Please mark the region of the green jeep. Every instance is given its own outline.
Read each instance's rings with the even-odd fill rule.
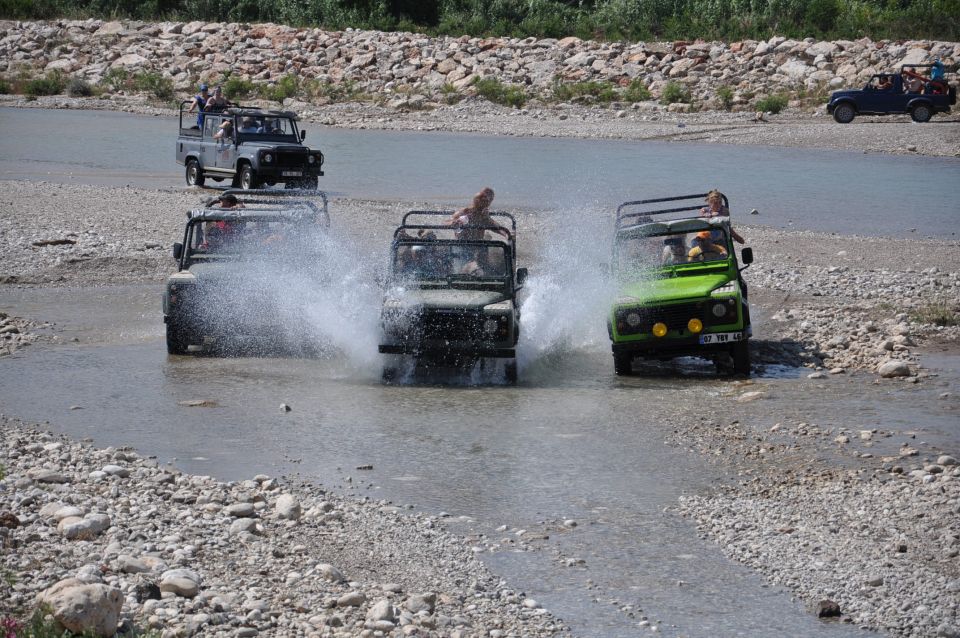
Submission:
[[[748,340],[752,333],[746,287],[734,250],[728,217],[703,218],[695,214],[701,204],[691,205],[690,200],[703,201],[705,194],[632,201],[620,205],[617,210],[611,269],[617,285],[618,296],[607,319],[616,375],[630,375],[635,356],[665,360],[679,356],[699,356],[713,360],[719,369],[729,353],[735,374],[750,375]],[[745,265],[752,263],[752,248],[742,250],[742,260]]]

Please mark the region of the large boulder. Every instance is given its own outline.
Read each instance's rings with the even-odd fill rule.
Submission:
[[[881,364],[878,368],[877,373],[883,378],[908,377],[913,375],[907,362],[898,360],[890,360]]]
[[[124,598],[120,590],[101,584],[86,584],[77,579],[69,578],[58,582],[38,596],[38,603],[50,607],[53,618],[64,628],[72,633],[107,637],[113,636],[116,632]]]

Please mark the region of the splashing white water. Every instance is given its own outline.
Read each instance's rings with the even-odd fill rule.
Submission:
[[[521,366],[526,367],[543,358],[583,350],[599,351],[608,347],[606,320],[614,294],[614,288],[606,274],[604,265],[609,259],[609,232],[605,232],[608,213],[580,209],[575,212],[558,215],[541,239],[541,249],[527,284],[527,296],[522,304],[521,333],[518,356]]]

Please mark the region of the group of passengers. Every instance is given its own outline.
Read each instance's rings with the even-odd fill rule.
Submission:
[[[723,230],[717,229],[700,231],[693,233],[688,246],[683,235],[673,235],[664,239],[661,257],[661,265],[673,265],[698,261],[710,261],[724,259],[728,256],[728,251],[725,245]],[[709,192],[706,197],[707,206],[700,209],[700,217],[708,219],[718,217],[729,218],[730,214],[729,208],[724,204],[724,195],[719,191],[715,189]],[[745,243],[743,237],[728,224],[731,237],[739,244]]]
[[[187,112],[192,112],[197,109],[197,122],[195,128],[202,129],[205,114],[217,113],[221,112],[230,106],[235,106],[235,104],[227,100],[223,94],[222,86],[216,87],[212,96],[209,93],[209,88],[207,84],[200,84],[198,93],[193,98]]]

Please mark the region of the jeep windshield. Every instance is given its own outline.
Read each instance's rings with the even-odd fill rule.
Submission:
[[[236,125],[238,133],[245,139],[250,140],[265,139],[263,140],[298,142],[300,141],[294,120],[289,117],[258,115],[245,115],[237,117]]]
[[[457,287],[461,285],[502,287],[510,274],[505,246],[496,244],[475,244],[437,241],[411,242],[404,241],[396,245],[393,253],[392,270],[394,278],[409,284],[431,287]]]
[[[673,270],[679,267],[697,265],[712,262],[725,262],[728,258],[728,242],[725,228],[716,227],[710,230],[649,235],[638,233],[625,234],[618,237],[615,257],[614,270],[620,277],[628,279],[635,276],[648,276],[651,271]]]
[[[244,258],[261,258],[286,261],[296,261],[316,253],[320,250],[322,227],[302,218],[252,219],[239,218],[191,222],[188,233],[187,258],[194,261],[209,261]]]

